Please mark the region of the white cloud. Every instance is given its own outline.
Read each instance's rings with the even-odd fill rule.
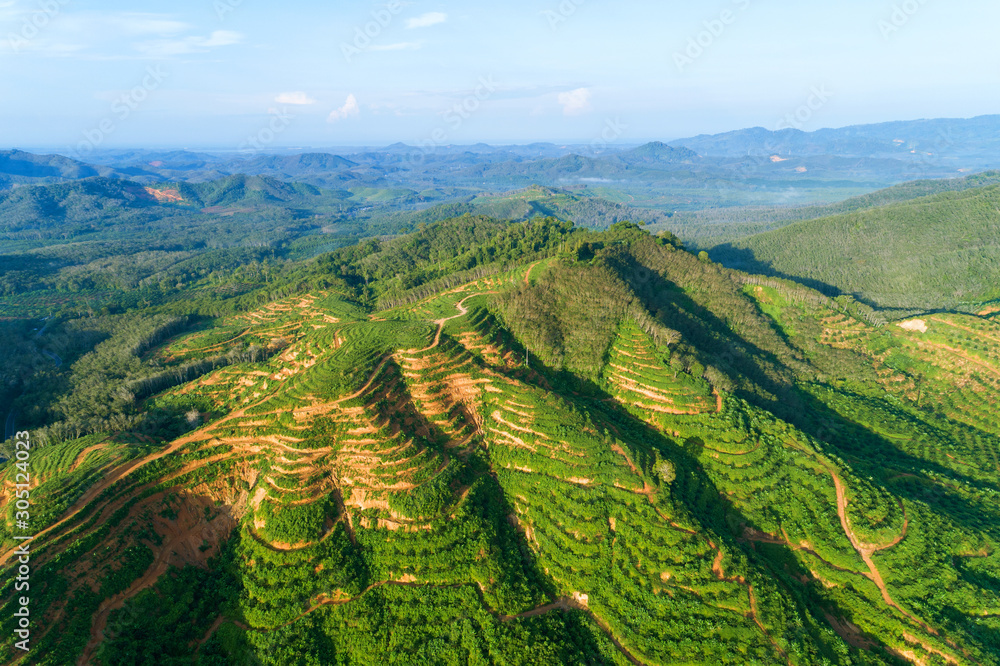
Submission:
[[[105,16],[104,20],[121,33],[133,36],[145,35],[170,36],[189,30],[193,27],[183,22],[171,19],[161,15],[146,13],[122,13]],[[85,15],[81,18],[93,20],[93,16]]]
[[[207,52],[213,49],[242,42],[244,37],[236,32],[221,30],[199,35],[195,26],[168,14],[142,12],[76,11],[64,0],[28,4],[24,2],[16,3],[0,0],[0,23],[10,23],[12,36],[20,36],[24,25],[30,29],[29,38],[14,41],[0,38],[0,53],[7,50],[28,51],[39,55],[55,57],[73,57],[84,60],[109,60],[152,59]],[[38,28],[32,24],[38,15],[47,16],[49,20],[44,27]],[[38,9],[52,5],[52,9]]]
[[[368,48],[373,51],[388,51],[411,50],[419,49],[423,45],[419,42],[403,42],[384,45],[374,45]]]
[[[447,14],[439,12],[430,12],[417,17],[408,19],[406,25],[406,29],[424,28],[443,23],[447,21]]]
[[[274,101],[279,104],[292,105],[309,105],[316,104],[317,101],[304,92],[299,91],[297,92],[288,92],[279,94]]]
[[[328,118],[328,122],[337,122],[352,117],[356,117],[360,115],[360,108],[357,100],[354,94],[350,94],[342,107],[333,111]]]
[[[207,48],[234,45],[242,42],[243,36],[239,33],[231,31],[220,30],[212,32],[208,39],[201,45]]]
[[[586,88],[581,88],[571,91],[558,94],[558,101],[563,107],[564,114],[568,116],[580,115],[588,112],[591,108],[590,102],[592,95],[590,90]]]
[[[197,53],[201,53],[213,48],[235,45],[243,41],[243,36],[235,32],[223,30],[217,30],[206,36],[194,36],[178,39],[172,39],[154,40],[138,43],[134,45],[137,51],[147,56],[158,57],[165,57]]]

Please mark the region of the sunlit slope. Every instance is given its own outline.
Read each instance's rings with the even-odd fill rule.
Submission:
[[[947,193],[821,219],[806,221],[713,249],[713,258],[727,265],[752,272],[770,272],[835,288],[841,292],[855,295],[881,307],[921,310],[962,308],[977,312],[978,304],[1000,297],[1000,211],[1000,186],[991,186]]]
[[[611,392],[620,403],[643,412],[670,414],[697,414],[721,410],[721,399],[717,408],[715,398],[709,395],[710,389],[708,382],[695,380],[679,367],[673,368],[666,363],[663,354],[658,353],[654,341],[631,319],[626,319],[619,327],[609,353],[604,375]]]
[[[217,358],[199,377],[155,394],[146,406],[191,409],[190,431],[161,447],[124,435],[92,437],[35,452],[34,649],[21,663],[152,663],[169,658],[186,663],[480,663],[803,664],[997,663],[1000,517],[997,423],[989,418],[997,386],[996,323],[985,317],[940,314],[904,328],[869,320],[870,311],[790,284],[727,272],[634,229],[625,229],[552,260],[530,261],[389,310],[368,311],[334,289],[301,294],[172,338],[155,351],[168,369]],[[14,565],[9,503],[0,562]],[[2,591],[6,619],[13,604],[12,580]],[[3,660],[17,656],[8,638]]]

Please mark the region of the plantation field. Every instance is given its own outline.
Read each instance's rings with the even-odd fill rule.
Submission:
[[[784,281],[729,272],[628,224],[599,235],[553,234],[548,256],[498,264],[454,284],[437,276],[454,258],[415,260],[422,244],[398,244],[412,271],[386,272],[387,292],[377,293],[378,280],[351,278],[350,266],[370,267],[372,253],[330,260],[344,278],[196,323],[171,322],[140,356],[156,374],[135,375],[136,410],[176,416],[158,440],[130,429],[51,442],[33,453],[33,615],[39,618],[26,664],[133,663],[136,658],[203,664],[381,663],[500,664],[1000,664],[1000,434],[994,413],[1000,378],[1000,325],[988,316],[942,313],[890,324],[862,305]],[[2,505],[0,568],[15,566],[12,506]],[[14,660],[11,613],[3,613],[0,660]],[[15,602],[10,575],[0,593],[8,611]],[[0,483],[13,485],[17,469],[0,466]]]

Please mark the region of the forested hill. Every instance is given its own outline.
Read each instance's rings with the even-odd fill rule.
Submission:
[[[974,310],[989,301],[1000,298],[1000,185],[961,190],[799,223],[714,248],[710,256],[723,264],[746,271],[791,277],[822,289],[854,295],[880,307],[911,310],[956,309]]]
[[[845,213],[867,208],[912,200],[918,198],[946,192],[962,192],[967,190],[1000,184],[1000,171],[992,170],[960,178],[921,180],[912,181],[874,192],[870,194],[851,198],[839,203],[805,209],[806,213],[803,217],[821,217],[817,213],[821,211],[826,214]]]
[[[836,155],[847,157],[890,157],[896,159],[916,161],[946,153],[951,157],[961,156],[972,161],[991,161],[999,146],[1000,115],[989,115],[965,119],[932,119],[901,121],[818,130],[809,132],[791,128],[774,131],[759,127],[728,132],[715,135],[705,135],[674,141],[670,145],[691,149],[703,155],[764,156],[779,155],[783,156]]]
[[[30,437],[31,652],[16,649],[18,504],[4,493],[0,503],[0,662],[35,666],[157,664],[272,666],[319,664],[635,665],[902,666],[906,664],[1000,665],[1000,429],[995,417],[1000,389],[997,315],[938,312],[894,326],[853,298],[831,298],[794,282],[733,271],[629,222],[594,232],[548,217],[519,223],[465,216],[429,224],[401,238],[371,238],[306,261],[236,271],[251,290],[232,296],[229,271],[170,285],[188,298],[138,300],[126,313],[64,313],[5,346],[36,359],[20,371],[19,426]],[[24,471],[7,441],[0,485],[15,487]],[[934,197],[914,207],[965,201],[966,193]],[[984,189],[980,210],[995,206]]]
[[[100,176],[113,177],[120,172],[111,167],[90,165],[61,155],[38,155],[18,150],[0,151],[0,190],[22,184],[49,183]]]
[[[379,217],[392,222],[402,228],[441,221],[465,215],[487,216],[492,218],[513,221],[525,221],[538,217],[553,217],[571,221],[580,226],[596,229],[604,229],[619,222],[628,221],[640,221],[668,226],[672,215],[662,211],[637,208],[608,200],[585,189],[570,190],[539,186],[532,186],[500,194],[482,194],[466,198],[459,202],[442,204],[416,211],[402,211],[395,213],[379,212]]]
[[[262,177],[233,176],[209,183],[145,186],[131,181],[99,177],[45,186],[25,186],[0,193],[0,255],[4,268],[0,276],[0,317],[18,319],[19,312],[53,312],[61,307],[113,307],[118,300],[136,301],[136,287],[157,288],[157,295],[146,294],[138,300],[182,297],[176,286],[212,275],[231,275],[243,265],[278,256],[299,255],[311,256],[353,242],[356,237],[381,232],[374,226],[348,218],[352,209],[368,205],[364,195],[356,199],[350,192],[324,191]]]
[[[957,178],[915,180],[830,204],[806,206],[748,206],[725,208],[713,208],[689,212],[676,212],[669,222],[654,222],[654,229],[670,229],[695,245],[707,248],[783,227],[798,221],[822,218],[902,202],[946,192],[959,192],[1000,183],[1000,171],[986,171],[978,174]]]
[[[208,183],[148,186],[125,180],[97,177],[53,185],[24,187],[0,193],[0,212],[4,233],[31,232],[43,237],[49,230],[63,238],[74,232],[74,225],[88,224],[103,229],[112,228],[117,223],[128,225],[132,221],[197,213],[201,209],[215,206],[240,207],[268,205],[272,206],[313,205],[323,201],[323,192],[310,186],[286,183],[265,177],[232,176]],[[326,201],[343,199],[331,191],[325,196]]]

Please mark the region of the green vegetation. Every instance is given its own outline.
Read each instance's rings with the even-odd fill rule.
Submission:
[[[579,226],[597,229],[602,229],[619,222],[640,219],[652,224],[670,225],[671,214],[651,209],[640,209],[598,196],[587,190],[568,190],[537,186],[533,186],[499,194],[480,194],[460,202],[443,204],[417,212],[404,211],[382,215],[388,220],[398,222],[401,228],[433,223],[467,215],[482,216],[500,220],[526,221],[539,217],[554,217],[564,220],[572,220]]]
[[[934,309],[977,311],[981,304],[1000,298],[1000,276],[997,272],[1000,242],[995,216],[1000,198],[1000,186],[993,185],[917,199],[804,222],[715,248],[711,257],[725,265],[752,272],[790,277],[823,291],[851,294],[881,308],[893,308],[912,312]]]
[[[833,203],[806,205],[766,205],[762,204],[722,206],[718,204],[694,210],[678,210],[669,221],[651,223],[652,232],[667,229],[681,235],[688,244],[707,249],[787,226],[800,221],[818,219],[901,203],[946,192],[959,192],[1000,183],[1000,171],[987,171],[967,177],[912,181],[842,200],[836,196]],[[750,171],[756,171],[760,165],[754,165]],[[826,196],[821,189],[817,196]],[[757,184],[752,179],[747,185]]]
[[[20,663],[317,664],[694,664],[897,665],[905,663],[1000,664],[1000,429],[994,417],[1000,392],[1000,325],[995,318],[943,311],[899,327],[853,297],[834,298],[789,280],[737,272],[685,250],[676,237],[623,221],[594,232],[548,217],[513,224],[465,214],[396,238],[371,238],[305,262],[268,265],[265,281],[242,295],[211,301],[197,282],[176,292],[189,295],[81,317],[65,311],[36,331],[11,321],[4,334],[31,358],[2,368],[17,384],[18,418],[34,432],[32,458],[32,651]],[[15,503],[2,498],[0,661],[18,656],[13,644]],[[14,459],[0,465],[0,483],[13,488],[22,472]],[[198,196],[246,197],[238,188],[213,186]],[[974,197],[953,193],[914,206]]]

